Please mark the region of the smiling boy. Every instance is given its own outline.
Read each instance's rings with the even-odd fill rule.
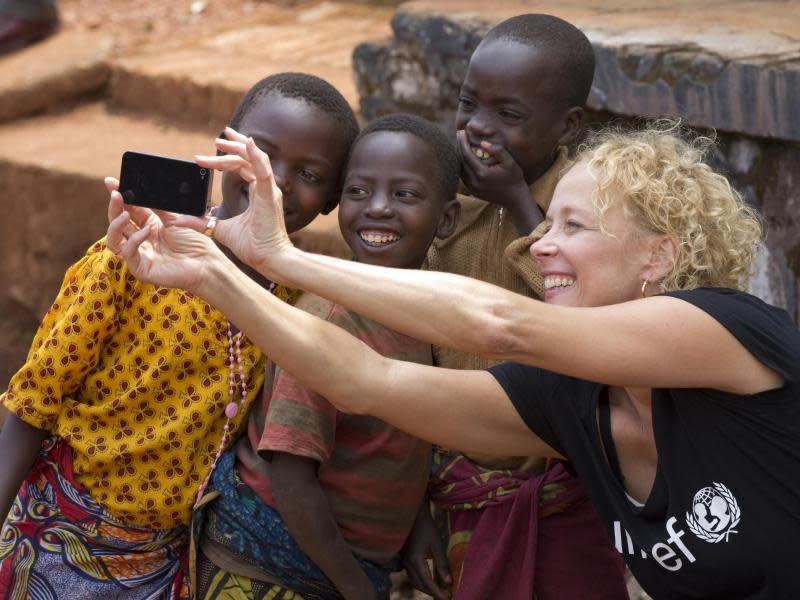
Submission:
[[[389,578],[423,498],[430,470],[430,445],[371,417],[340,413],[323,397],[302,385],[288,373],[273,365],[269,370],[263,402],[252,407],[247,434],[222,460],[213,478],[215,497],[198,517],[198,529],[202,528],[198,574],[198,598],[211,600],[224,591],[246,598],[330,598],[365,599],[388,598]],[[458,180],[458,156],[446,136],[431,123],[408,115],[389,115],[366,126],[354,143],[346,170],[339,211],[339,227],[357,262],[408,269],[419,268],[434,237],[447,237],[456,225],[458,210],[455,196]],[[385,356],[426,364],[432,359],[429,345],[397,333],[313,294],[304,294],[295,306],[340,326]]]
[[[530,297],[542,297],[544,284],[532,261],[511,254],[521,236],[528,236],[542,220],[559,176],[568,163],[566,147],[577,135],[594,73],[594,52],[584,33],[560,18],[541,14],[524,14],[505,20],[489,31],[471,57],[460,92],[456,123],[462,182],[471,195],[459,197],[463,217],[452,237],[434,242],[424,268],[469,276]],[[509,457],[467,456],[455,450],[438,449],[435,455],[430,495],[435,504],[445,511],[448,537],[448,561],[457,599],[493,597],[535,598],[565,597],[626,598],[621,564],[578,482],[561,463],[548,463],[535,457]],[[421,546],[411,547],[405,562],[411,575],[424,591],[441,596],[421,556],[438,552],[429,534],[420,533]],[[459,369],[484,369],[494,364],[485,358],[435,346],[434,354],[436,366]],[[529,510],[521,511],[525,491],[539,488],[539,519],[531,518]],[[495,559],[483,560],[489,550]],[[565,566],[571,560],[575,569]]]

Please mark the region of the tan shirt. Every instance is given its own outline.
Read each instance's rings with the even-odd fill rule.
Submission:
[[[530,245],[530,236],[520,237],[512,217],[506,210],[502,216],[498,206],[470,196],[458,195],[461,206],[461,218],[453,235],[443,240],[436,239],[429,251],[423,269],[447,272],[475,278],[528,297],[539,298],[543,295],[543,282],[534,261],[524,250]],[[547,210],[560,175],[569,162],[566,149],[562,148],[557,159],[548,171],[531,186],[532,195],[543,212]],[[441,347],[434,347],[434,360],[436,365],[447,368],[460,369],[484,369],[499,362],[472,354]],[[472,456],[485,467],[506,468],[519,465],[521,461]]]

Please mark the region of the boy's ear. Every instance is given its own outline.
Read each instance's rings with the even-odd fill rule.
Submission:
[[[584,109],[578,106],[574,106],[568,110],[564,116],[563,129],[559,138],[558,143],[559,146],[567,146],[575,139],[580,129],[584,113]]]
[[[440,239],[444,239],[452,235],[458,223],[460,216],[461,206],[457,199],[452,199],[444,206],[436,232],[436,237]]]

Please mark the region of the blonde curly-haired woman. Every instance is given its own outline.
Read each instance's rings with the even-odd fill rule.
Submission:
[[[741,291],[763,234],[758,217],[704,160],[702,143],[684,141],[672,125],[635,133],[606,133],[586,147],[559,183],[547,215],[547,232],[529,248],[547,284],[544,304],[480,282],[446,274],[381,269],[304,253],[290,245],[281,224],[280,195],[273,183],[267,159],[251,141],[234,133],[218,147],[230,155],[200,161],[207,166],[239,171],[251,184],[251,209],[241,217],[218,223],[215,238],[272,280],[322,295],[406,334],[440,345],[513,361],[486,371],[452,371],[385,359],[340,330],[271,298],[232,266],[210,240],[187,228],[152,226],[136,233],[128,218],[145,223],[142,210],[124,211],[119,197],[112,198],[109,240],[140,278],[186,288],[218,307],[280,365],[346,411],[368,413],[430,441],[473,452],[566,457],[580,476],[615,545],[647,592],[657,598],[800,598],[797,543],[800,530],[800,334],[787,314]],[[183,217],[177,222],[202,231],[204,222]]]

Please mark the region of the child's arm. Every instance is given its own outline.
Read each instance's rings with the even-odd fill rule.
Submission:
[[[415,588],[431,596],[437,600],[447,600],[449,596],[448,592],[437,584],[433,572],[428,563],[428,559],[432,559],[434,569],[440,580],[449,585],[451,580],[447,558],[442,539],[431,514],[430,504],[426,495],[421,504],[412,530],[401,552],[403,563],[411,583]]]
[[[22,484],[35,458],[43,440],[47,437],[48,432],[31,426],[27,424],[12,413],[7,413],[0,435],[0,456],[4,457],[3,461],[4,465],[0,472],[0,512],[4,521]]]
[[[0,397],[0,401],[9,412],[0,439],[0,456],[9,457],[0,472],[0,508],[5,516],[44,438],[53,431],[63,407],[63,397],[72,395],[81,385],[84,377],[99,361],[104,342],[117,326],[117,306],[124,302],[125,279],[123,262],[104,251],[99,241],[85,256],[67,270],[59,293],[34,336],[26,361],[12,377],[7,390]]]
[[[319,482],[317,475],[318,462],[312,459],[283,452],[274,452],[271,461],[271,490],[279,512],[291,535],[307,555],[328,577],[345,599],[376,599],[376,592],[371,582],[358,563],[343,537]]]

